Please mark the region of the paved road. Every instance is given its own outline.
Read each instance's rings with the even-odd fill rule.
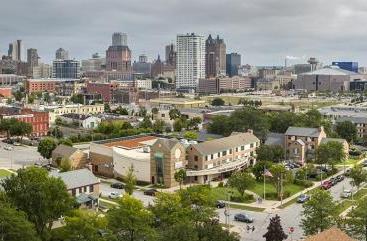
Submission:
[[[36,163],[47,163],[47,161],[43,160],[43,159],[37,151],[37,147],[25,146],[17,146],[9,145],[1,141],[0,142],[0,167],[10,168],[13,169],[17,169],[21,168],[25,166],[33,165]],[[4,149],[5,145],[11,146],[13,149],[10,151]]]
[[[284,209],[279,210],[275,210],[269,213],[259,212],[255,212],[247,211],[236,209],[230,209],[230,215],[229,219],[230,221],[230,225],[234,225],[234,230],[240,233],[241,237],[241,240],[255,241],[259,241],[266,240],[261,236],[267,231],[267,227],[269,223],[270,218],[277,214],[281,217],[281,221],[284,231],[288,233],[290,227],[294,227],[295,231],[289,236],[287,240],[300,240],[303,236],[303,232],[300,226],[299,227],[302,217],[302,210],[303,212],[302,204],[295,203]],[[341,193],[343,192],[343,188],[346,189],[351,189],[350,179],[344,179],[344,181],[339,183],[333,187],[329,190],[334,200],[337,201],[341,200]],[[234,215],[238,213],[244,213],[248,214],[253,217],[255,221],[250,226],[255,226],[255,232],[247,232],[246,224],[240,222],[234,221]],[[224,209],[219,209],[218,212],[221,223],[225,223]]]

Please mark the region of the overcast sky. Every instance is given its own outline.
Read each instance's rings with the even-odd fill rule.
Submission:
[[[285,56],[301,57],[290,63],[305,62],[305,58],[315,56],[327,64],[333,60],[352,60],[360,62],[360,66],[367,65],[367,0],[362,0],[1,0],[0,9],[0,54],[6,54],[9,42],[22,38],[26,48],[37,48],[43,61],[48,62],[52,60],[56,49],[62,47],[69,51],[71,57],[78,59],[89,58],[95,51],[104,54],[111,41],[112,32],[126,32],[128,36],[128,43],[135,59],[140,54],[145,53],[151,60],[159,54],[164,58],[164,46],[169,43],[175,41],[176,35],[181,33],[194,32],[205,36],[209,33],[223,37],[227,45],[227,52],[236,52],[241,53],[243,62],[255,65],[283,65]]]

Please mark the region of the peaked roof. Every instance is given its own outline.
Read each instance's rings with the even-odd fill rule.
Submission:
[[[189,145],[194,148],[202,154],[205,155],[226,150],[232,148],[237,147],[241,145],[245,145],[250,144],[255,142],[259,142],[259,139],[253,134],[249,132],[244,133],[240,133],[236,132],[231,135],[227,137],[212,140],[197,144]]]
[[[326,66],[326,67],[313,71],[300,74],[301,75],[346,75],[357,75],[358,73],[342,69],[337,66]]]
[[[65,157],[69,157],[77,151],[79,150],[76,148],[61,144],[57,146],[52,153],[53,155],[57,155]]]
[[[100,183],[100,180],[88,169],[80,169],[76,170],[60,173],[58,172],[51,172],[50,175],[54,177],[59,177],[63,180],[66,185],[68,190],[76,188],[90,185]]]
[[[333,227],[315,235],[309,237],[304,240],[307,241],[355,241],[357,240],[353,239],[346,234],[342,231],[340,229]]]
[[[298,136],[316,137],[319,137],[320,133],[320,129],[319,128],[315,128],[297,127],[289,127],[286,132],[285,135]]]

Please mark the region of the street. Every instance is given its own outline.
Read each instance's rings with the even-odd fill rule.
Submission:
[[[25,166],[33,165],[36,163],[42,163],[46,164],[48,162],[44,160],[43,159],[37,151],[37,147],[29,146],[16,146],[4,143],[5,142],[0,141],[0,167],[8,168],[13,169],[17,169],[21,168]],[[8,146],[12,148],[12,150],[5,150],[3,147]]]

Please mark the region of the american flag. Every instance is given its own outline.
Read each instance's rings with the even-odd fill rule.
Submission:
[[[271,177],[273,177],[272,173],[267,169],[264,169],[264,176]]]

